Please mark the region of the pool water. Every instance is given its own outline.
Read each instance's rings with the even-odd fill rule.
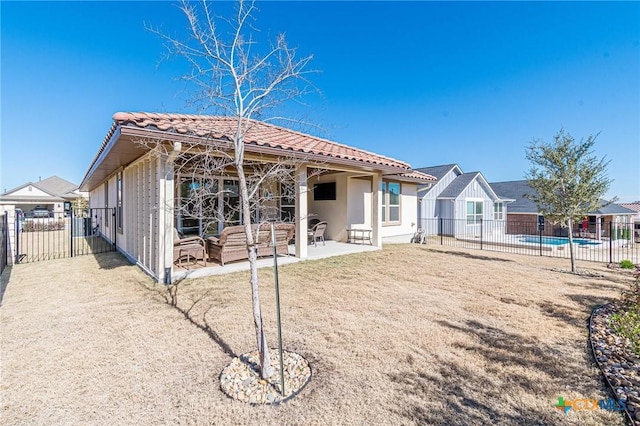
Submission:
[[[568,244],[568,238],[562,237],[542,237],[541,241],[542,244],[556,246]],[[582,245],[600,245],[601,242],[588,239],[580,238],[574,238],[573,241],[575,244]],[[519,239],[520,242],[533,243],[540,244],[540,236],[520,236]]]

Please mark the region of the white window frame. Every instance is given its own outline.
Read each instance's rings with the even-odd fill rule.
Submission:
[[[494,220],[504,220],[505,215],[504,214],[504,203],[502,202],[495,202],[494,205]]]
[[[480,224],[480,220],[482,220],[484,216],[484,199],[480,198],[469,198],[465,200],[465,217],[467,226],[476,226]],[[469,203],[474,203],[474,213],[470,215],[468,212]],[[482,210],[478,214],[477,207],[478,205],[480,205]],[[470,217],[473,217],[473,221],[470,221]]]
[[[402,221],[402,183],[398,181],[392,180],[383,179],[381,184],[382,200],[382,208],[381,217],[383,226],[396,225],[400,225]],[[390,198],[389,185],[392,184],[398,184],[398,204],[390,204]],[[395,208],[396,206],[398,210],[398,219],[394,221],[390,220],[390,214],[391,208]]]

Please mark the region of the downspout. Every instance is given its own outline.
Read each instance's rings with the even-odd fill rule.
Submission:
[[[173,165],[177,157],[182,150],[182,142],[173,142],[173,148],[168,154],[165,164],[165,169],[163,195],[163,201],[164,206],[161,210],[164,216],[162,223],[164,228],[164,233],[163,238],[165,249],[163,254],[164,260],[164,275],[163,280],[164,284],[168,285],[172,283],[173,259],[173,235],[174,219],[173,215],[174,209],[173,203],[175,203],[174,196],[174,169]]]

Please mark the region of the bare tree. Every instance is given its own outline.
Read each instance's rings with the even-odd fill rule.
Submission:
[[[252,27],[253,15],[256,9],[254,3],[241,0],[236,3],[235,14],[231,19],[216,16],[210,3],[206,1],[196,3],[182,1],[180,8],[189,21],[189,40],[180,40],[155,28],[148,28],[163,40],[170,54],[185,58],[191,71],[182,78],[196,86],[192,101],[201,111],[233,118],[232,129],[224,134],[227,145],[217,140],[217,144],[187,146],[177,163],[177,172],[195,178],[212,175],[212,171],[227,172],[231,169],[238,180],[239,213],[245,230],[251,274],[250,282],[252,294],[253,313],[262,379],[272,375],[268,347],[263,325],[258,288],[257,256],[251,218],[269,196],[260,193],[263,183],[288,180],[295,170],[295,162],[280,158],[276,163],[267,164],[257,161],[248,161],[245,157],[245,138],[256,120],[286,119],[276,113],[283,102],[296,99],[315,90],[305,76],[314,71],[308,69],[312,56],[298,57],[296,50],[288,46],[282,33],[265,49],[254,36],[255,31]],[[195,185],[184,213],[190,208],[195,209],[191,214],[206,218],[205,204],[220,193],[227,194],[233,190],[216,187],[205,180]],[[208,216],[211,223],[226,219],[218,217]]]

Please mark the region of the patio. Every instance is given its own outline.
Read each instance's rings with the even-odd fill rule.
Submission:
[[[344,243],[330,240],[326,240],[324,246],[320,243],[316,246],[310,244],[307,248],[309,256],[305,259],[295,257],[295,245],[289,245],[289,256],[278,256],[278,265],[284,265],[309,260],[314,260],[343,255],[379,250],[380,248],[373,245]],[[173,282],[187,278],[199,278],[214,275],[220,275],[249,270],[250,266],[248,260],[229,263],[223,266],[216,262],[211,262],[207,261],[207,266],[196,264],[192,264],[187,267],[182,267],[174,266],[174,271],[172,277]],[[258,268],[273,267],[274,263],[273,257],[258,258]]]

